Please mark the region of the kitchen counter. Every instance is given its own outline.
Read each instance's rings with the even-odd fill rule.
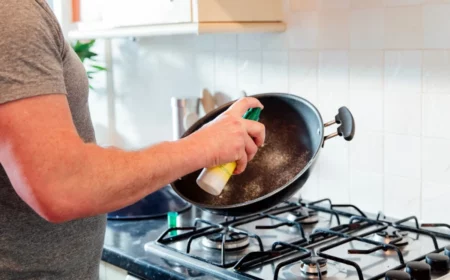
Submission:
[[[160,219],[138,220],[133,221],[119,220],[109,220],[107,225],[102,260],[129,272],[131,274],[143,279],[199,279],[215,279],[209,275],[207,276],[201,272],[193,270],[189,268],[172,263],[160,257],[145,251],[144,246],[147,243],[156,240],[167,228],[167,218]],[[196,217],[200,217],[207,214],[193,207],[178,216],[178,226],[192,226],[183,224],[183,221],[191,221]]]

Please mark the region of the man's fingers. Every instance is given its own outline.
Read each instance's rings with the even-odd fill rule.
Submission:
[[[245,151],[242,151],[242,153],[239,160],[238,158],[237,162],[236,160],[237,165],[235,169],[234,174],[237,175],[243,172],[245,169],[247,165],[247,155]]]
[[[250,108],[257,108],[255,107],[263,108],[263,106],[258,99],[250,97],[246,97],[241,99],[237,101],[230,107],[228,111],[232,114],[236,116],[242,117]]]
[[[248,120],[243,120],[243,122],[248,134],[252,137],[255,143],[258,147],[260,147],[264,144],[265,140],[265,127],[262,123],[254,121]]]
[[[254,157],[258,149],[256,145],[250,136],[247,135],[245,139],[245,149],[247,156],[247,160],[249,161],[253,160]]]

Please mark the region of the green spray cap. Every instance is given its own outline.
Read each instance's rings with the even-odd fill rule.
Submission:
[[[259,121],[260,114],[262,110],[261,108],[257,107],[255,108],[251,108],[244,114],[243,118],[246,119],[255,121]]]

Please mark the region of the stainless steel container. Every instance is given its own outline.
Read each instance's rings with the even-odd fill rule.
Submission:
[[[180,139],[184,132],[193,124],[199,119],[199,114],[201,99],[197,97],[187,98],[179,98],[171,97],[172,117],[172,122],[173,136],[174,140]]]

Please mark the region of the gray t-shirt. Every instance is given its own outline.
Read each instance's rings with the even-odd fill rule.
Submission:
[[[56,18],[44,0],[2,0],[0,6],[0,104],[34,96],[54,93],[63,94],[67,96],[73,120],[79,135],[86,142],[96,142],[88,108],[88,82],[85,70],[76,54],[64,39]],[[0,164],[0,279],[59,279],[97,279],[106,223],[105,215],[57,224],[49,223],[36,214],[15,192],[4,170]]]

